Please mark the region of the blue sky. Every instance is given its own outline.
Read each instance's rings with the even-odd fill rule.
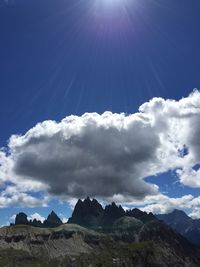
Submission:
[[[200,89],[199,71],[200,67],[200,55],[199,51],[200,43],[199,27],[200,23],[200,0],[132,0],[87,0],[83,1],[77,0],[0,0],[0,124],[0,147],[6,147],[8,140],[12,134],[24,134],[37,123],[47,120],[54,120],[59,121],[70,114],[81,115],[87,112],[94,112],[103,113],[104,111],[123,112],[130,114],[137,112],[139,106],[155,97],[178,100],[189,95],[194,88]],[[192,188],[179,183],[174,171],[169,171],[164,174],[151,177],[146,179],[160,186],[160,191],[171,197],[179,197],[191,194],[195,197],[199,197],[199,187]],[[20,207],[16,204],[1,209],[1,224],[6,223],[12,215],[21,210],[31,214],[37,211],[44,216],[52,209],[69,217],[70,210],[66,203],[60,205],[58,200],[50,200],[48,207],[38,207],[32,208]]]

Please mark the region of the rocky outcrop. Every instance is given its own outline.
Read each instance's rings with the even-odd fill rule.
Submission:
[[[81,236],[86,236],[90,237],[93,233],[79,226],[73,225],[64,224],[60,226],[55,228],[42,228],[29,226],[25,225],[21,225],[6,227],[0,229],[0,254],[2,249],[11,249],[21,251],[25,251],[33,257],[42,258],[46,257],[48,259],[60,257],[68,255],[72,256],[74,255],[78,255],[82,253],[88,253],[91,251],[91,247],[86,243],[84,242],[84,238]],[[81,233],[80,235],[77,233]]]
[[[60,226],[62,223],[62,222],[55,212],[53,211],[52,210],[51,215],[50,213],[45,221],[44,220],[43,227],[47,227],[51,228]]]
[[[147,214],[146,212],[143,212],[138,209],[135,209],[127,211],[124,210],[121,205],[117,206],[114,202],[112,204],[108,205],[103,208],[99,202],[95,199],[92,200],[88,197],[83,201],[79,199],[75,206],[73,213],[71,218],[69,218],[68,223],[73,223],[78,224],[82,226],[91,228],[95,229],[99,228],[103,229],[107,229],[107,230],[112,228],[114,222],[118,219],[125,216],[132,217],[142,221],[144,223],[148,222],[152,220],[157,220],[155,216],[151,213]]]
[[[27,215],[25,213],[21,212],[20,213],[16,215],[15,222],[16,225],[25,224],[23,225],[28,225],[29,223],[28,218],[27,220]]]
[[[88,197],[83,201],[79,199],[75,206],[73,213],[71,218],[69,218],[68,223],[75,223],[86,227],[95,228],[100,226],[101,224],[101,222],[104,211],[101,205],[96,199],[90,200],[90,198]]]
[[[132,217],[136,218],[136,219],[140,220],[144,223],[154,220],[156,220],[156,217],[151,213],[144,212],[136,208],[135,209],[129,210],[126,211],[126,215]]]
[[[43,227],[44,226],[42,222],[39,220],[34,219],[29,221],[29,225],[36,227]]]
[[[113,224],[115,221],[116,220],[124,216],[125,216],[125,212],[123,208],[121,206],[117,206],[114,202],[110,205],[107,205],[105,208],[102,220],[102,224],[103,228],[109,228],[113,226]]]
[[[32,226],[37,227],[51,228],[60,226],[62,223],[61,219],[60,219],[54,211],[52,211],[51,214],[48,215],[47,219],[46,219],[43,224],[41,221],[35,219],[33,220],[28,220],[27,215],[25,213],[21,212],[20,213],[16,215],[15,221],[15,225],[28,225]]]

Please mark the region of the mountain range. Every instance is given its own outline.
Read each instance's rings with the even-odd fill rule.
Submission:
[[[101,204],[95,199],[91,200],[88,196],[85,200],[78,200],[74,208],[71,219],[69,217],[68,223],[73,224],[77,224],[81,226],[95,230],[101,230],[99,229],[107,230],[112,229],[116,220],[124,217],[129,218],[131,217],[139,220],[143,222],[143,223],[158,219],[162,221],[173,229],[180,234],[189,240],[192,244],[200,245],[200,219],[193,219],[187,215],[184,211],[175,209],[173,212],[166,214],[162,214],[154,215],[151,213],[147,213],[135,208],[131,210],[124,210],[121,205],[117,206],[114,202],[112,204],[108,205],[103,208]],[[31,220],[28,220],[28,216],[22,212],[16,215],[15,221],[15,225],[28,225],[36,227],[45,228],[50,228],[57,227],[63,224],[61,220],[56,213],[52,211],[44,222],[35,219]]]
[[[121,206],[117,206],[114,202],[110,205],[106,205],[104,209],[101,204],[95,199],[91,200],[89,197],[82,201],[80,198],[75,206],[71,219],[70,217],[67,223],[74,223],[86,227],[93,229],[106,229],[112,228],[115,221],[120,218],[125,216],[128,217],[132,217],[138,219],[144,223],[154,220],[159,219],[189,240],[191,242],[195,244],[200,245],[200,219],[193,219],[187,215],[184,211],[175,209],[174,211],[168,214],[153,215],[152,213],[147,213],[135,208],[131,210],[124,210]]]
[[[104,207],[95,199],[90,199],[89,197],[84,200],[78,200],[75,206],[71,217],[66,224],[63,224],[59,217],[52,211],[43,223],[36,220],[28,220],[26,214],[22,213],[17,214],[15,221],[13,225],[0,228],[0,266],[5,267],[29,267],[33,266],[42,267],[89,267],[143,267],[141,266],[154,267],[187,266],[196,267],[200,267],[200,251],[199,247],[189,241],[170,226],[163,222],[163,215],[154,216],[151,212],[149,214],[138,209],[134,209],[126,211],[120,206],[113,203]],[[187,215],[175,210],[171,216],[175,214],[177,220],[183,221]]]
[[[79,199],[75,207],[71,218],[69,218],[68,223],[72,223],[80,225],[84,227],[95,229],[97,228],[102,229],[112,228],[113,225],[116,220],[124,216],[133,217],[140,220],[144,223],[152,220],[156,220],[156,217],[151,213],[149,213],[143,212],[136,208],[131,210],[125,211],[120,204],[118,207],[114,202],[110,205],[106,205],[104,209],[101,204],[95,199],[92,200],[88,197],[83,201]]]

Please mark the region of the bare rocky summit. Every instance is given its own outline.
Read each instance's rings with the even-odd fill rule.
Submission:
[[[101,204],[95,199],[92,200],[88,197],[83,201],[79,199],[75,206],[73,213],[71,218],[69,218],[68,223],[74,223],[82,226],[87,227],[94,229],[100,228],[104,229],[108,228],[106,229],[112,228],[113,225],[116,220],[125,216],[133,217],[142,221],[143,222],[147,222],[152,220],[156,220],[156,218],[152,213],[148,214],[145,212],[143,212],[138,209],[134,209],[125,211],[120,204],[118,207],[114,202],[110,205],[106,205],[104,209]]]
[[[25,213],[21,212],[20,213],[16,215],[15,221],[15,225],[28,225],[38,227],[42,227],[46,228],[51,227],[51,228],[61,226],[59,225],[63,224],[61,220],[53,210],[48,216],[46,220],[42,223],[41,221],[35,219],[33,220],[28,220],[27,215]]]

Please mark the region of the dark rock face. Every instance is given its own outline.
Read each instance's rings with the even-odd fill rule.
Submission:
[[[22,225],[20,224],[28,225],[29,223],[28,218],[27,220],[27,215],[25,213],[21,212],[20,213],[16,215],[15,221],[15,225]]]
[[[104,210],[103,209],[101,205],[96,199],[90,200],[90,198],[89,197],[84,200],[85,201],[78,200],[77,204],[76,204],[71,218],[69,218],[68,223],[73,223],[81,225],[87,227],[98,227],[101,223],[102,218]]]
[[[133,217],[137,219],[142,221],[144,223],[154,220],[156,220],[156,217],[151,213],[149,213],[149,214],[140,210],[136,208],[135,209],[129,210],[126,212],[127,217],[128,216]]]
[[[186,228],[191,226],[192,224],[192,218],[190,218],[187,214],[180,210],[175,209],[174,211],[168,214],[165,214],[157,215],[157,219],[158,217],[161,221],[162,220],[173,228],[178,228],[180,233],[184,233],[185,229]]]
[[[157,220],[155,216],[152,213],[148,214],[137,209],[130,210],[125,212],[122,206],[117,206],[114,202],[110,205],[106,205],[105,210],[96,199],[90,200],[89,196],[88,198],[87,198],[83,201],[79,199],[75,207],[71,218],[69,218],[68,223],[71,223],[78,224],[85,227],[94,228],[102,228],[107,229],[112,228],[113,225],[116,220],[125,216],[133,217],[140,220],[145,223],[146,222],[148,222],[152,220]]]
[[[44,227],[48,227],[52,228],[53,227],[57,227],[61,225],[62,223],[62,222],[55,212],[53,211],[52,210],[51,215],[50,213],[45,221],[44,221],[43,225]]]
[[[157,215],[157,218],[165,223],[171,227],[176,231],[185,237],[190,241],[195,244],[196,244],[200,245],[200,220],[194,220],[191,218],[184,212],[180,210],[174,210],[174,211],[168,214],[163,214]]]
[[[123,208],[121,206],[117,206],[114,202],[110,205],[107,205],[105,208],[102,221],[102,226],[105,227],[112,227],[113,224],[115,220],[116,220],[124,216],[125,216],[125,212]]]
[[[15,224],[16,225],[28,225],[36,227],[42,227],[46,228],[47,227],[51,228],[60,226],[62,223],[62,222],[59,217],[58,217],[54,211],[52,211],[51,214],[49,214],[46,220],[45,220],[43,224],[41,221],[34,219],[33,221],[31,220],[29,221],[26,214],[22,212],[16,215]]]
[[[43,223],[39,220],[34,219],[33,221],[30,220],[29,224],[35,227],[43,227]]]

